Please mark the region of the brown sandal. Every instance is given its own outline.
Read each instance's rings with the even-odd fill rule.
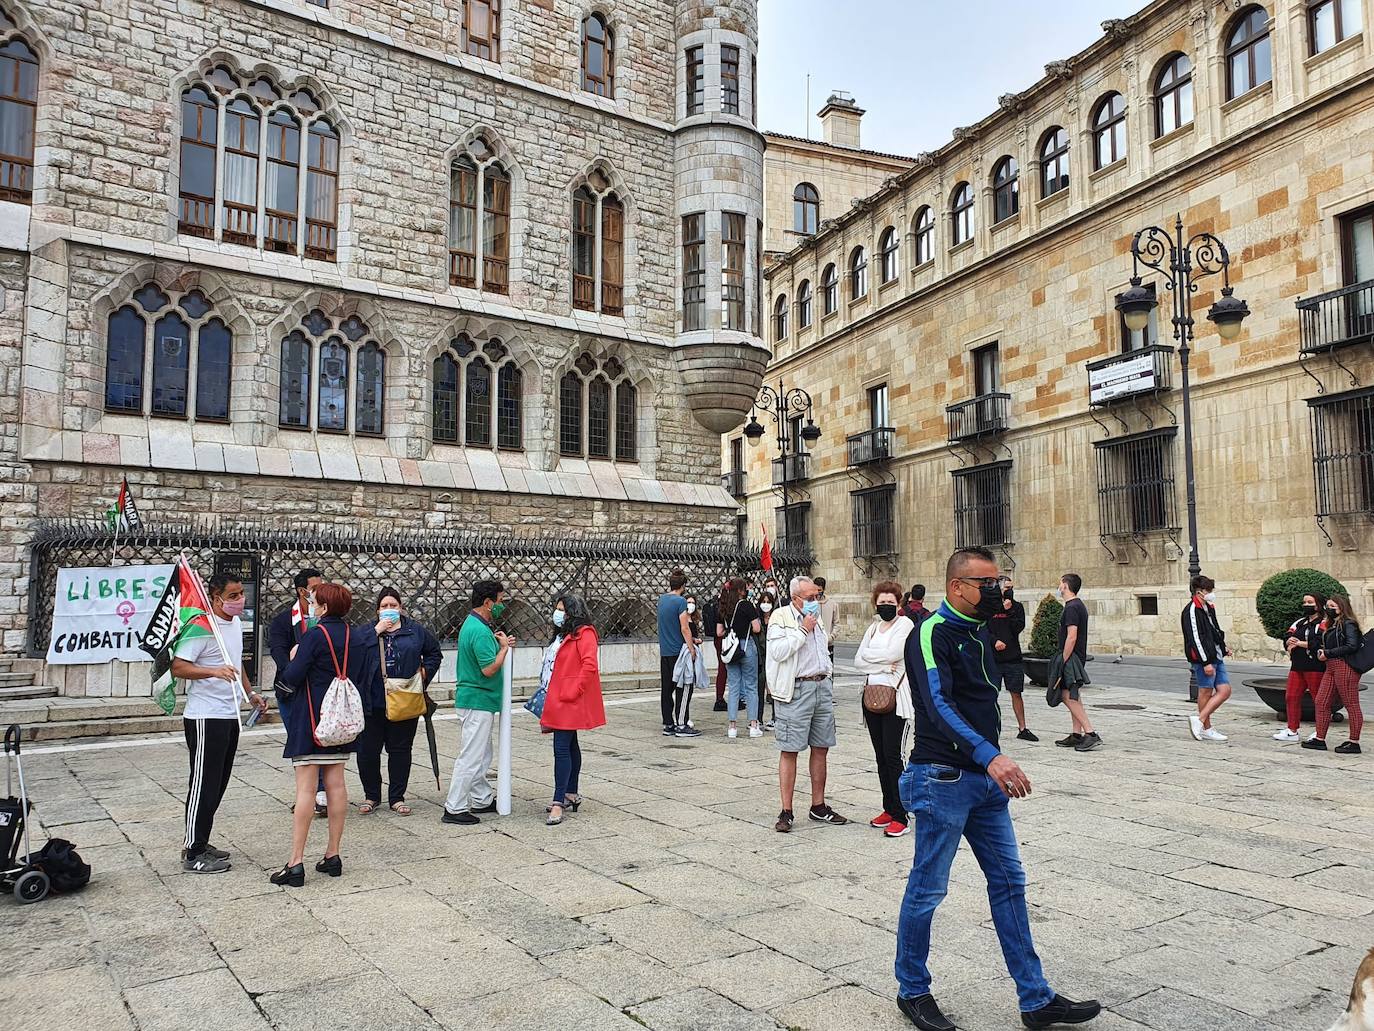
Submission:
[[[379,807],[381,803],[375,803],[371,801],[365,801],[357,806],[358,815],[369,815],[376,811]]]
[[[394,812],[402,816],[408,816],[413,812],[410,806],[402,801],[391,804],[389,808]]]

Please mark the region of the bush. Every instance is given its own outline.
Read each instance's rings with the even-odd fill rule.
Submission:
[[[1299,568],[1278,573],[1266,580],[1257,593],[1256,609],[1266,635],[1282,641],[1287,630],[1301,614],[1302,597],[1307,594],[1338,595],[1349,597],[1349,591],[1336,579],[1318,570],[1307,568]]]
[[[1058,636],[1060,623],[1064,607],[1053,595],[1048,594],[1040,601],[1033,618],[1031,637],[1027,651],[1033,657],[1049,659],[1059,648]]]

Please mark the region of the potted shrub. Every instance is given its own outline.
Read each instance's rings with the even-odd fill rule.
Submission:
[[[1059,647],[1058,637],[1060,623],[1064,607],[1054,595],[1048,594],[1038,604],[1033,618],[1030,642],[1024,651],[1023,664],[1027,675],[1031,682],[1041,687],[1048,686],[1048,672],[1051,659]]]
[[[1286,637],[1286,631],[1301,614],[1302,597],[1308,594],[1349,596],[1349,590],[1336,579],[1318,570],[1307,568],[1282,571],[1267,579],[1256,594],[1256,610],[1266,635],[1282,643]],[[1259,677],[1244,682],[1272,709],[1282,718],[1286,715],[1285,677]],[[1314,720],[1315,712],[1312,698],[1304,693],[1302,719],[1308,721]],[[1337,698],[1333,700],[1333,714],[1344,707]]]

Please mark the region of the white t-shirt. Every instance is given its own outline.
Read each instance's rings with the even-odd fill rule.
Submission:
[[[216,623],[228,654],[223,655],[213,635],[200,636],[184,643],[175,651],[175,656],[203,667],[215,667],[227,665],[242,669],[243,632],[240,619],[221,620],[213,612],[209,615]],[[187,680],[187,701],[184,713],[185,718],[238,718],[242,697],[235,682],[218,678]]]

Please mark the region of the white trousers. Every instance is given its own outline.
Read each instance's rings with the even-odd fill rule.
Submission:
[[[495,800],[495,790],[488,777],[493,759],[492,733],[497,713],[470,709],[458,709],[456,714],[461,726],[461,740],[459,753],[455,761],[445,807],[448,812],[456,814],[489,805]]]

